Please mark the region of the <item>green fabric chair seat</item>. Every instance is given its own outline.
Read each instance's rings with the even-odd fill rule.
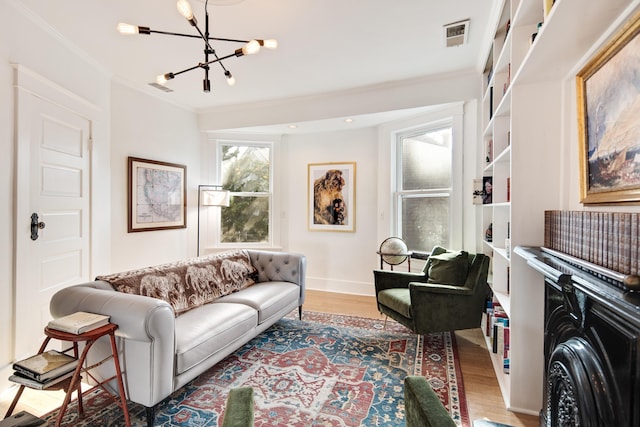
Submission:
[[[397,288],[389,289],[381,291],[378,295],[378,302],[407,318],[412,319],[411,310],[411,301],[409,289]]]

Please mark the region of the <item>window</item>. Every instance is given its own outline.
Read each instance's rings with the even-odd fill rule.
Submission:
[[[230,207],[222,207],[219,238],[221,244],[270,244],[272,240],[271,222],[272,206],[272,148],[270,143],[253,143],[221,142],[218,146],[218,169],[221,173],[223,188],[231,193]]]
[[[454,197],[453,152],[454,141],[452,120],[421,128],[422,130],[398,134],[396,142],[397,154],[397,173],[395,199],[396,211],[396,233],[401,236],[411,250],[430,252],[435,245],[450,247],[460,242],[452,242],[452,218],[459,216],[454,214],[452,201]]]

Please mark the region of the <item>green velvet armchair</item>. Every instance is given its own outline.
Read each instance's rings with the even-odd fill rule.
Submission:
[[[417,376],[407,376],[404,381],[405,413],[406,423],[406,427],[455,427],[456,424],[429,384],[425,377]]]
[[[427,260],[423,272],[418,273],[374,270],[374,280],[378,310],[418,334],[459,330],[479,327],[488,292],[487,278],[489,266],[489,257],[483,254],[472,254],[462,251],[451,251],[436,245]]]

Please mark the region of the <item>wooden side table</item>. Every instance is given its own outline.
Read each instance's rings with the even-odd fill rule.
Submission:
[[[55,426],[59,427],[71,398],[73,391],[77,390],[78,402],[78,410],[80,415],[84,414],[81,385],[81,372],[85,373],[91,378],[123,409],[126,426],[130,427],[130,420],[123,383],[115,337],[115,331],[119,325],[110,323],[103,326],[81,334],[74,334],[48,328],[44,330],[46,337],[41,346],[38,353],[43,353],[51,339],[72,342],[74,355],[78,360],[78,364],[66,389],[66,395],[57,417]],[[101,361],[85,368],[83,366],[89,350],[94,342],[105,335],[109,335],[111,344],[112,355]],[[89,371],[110,359],[114,360],[116,375],[99,382]],[[4,418],[10,416],[24,391],[25,385],[21,385]],[[117,379],[119,400],[103,385],[113,379]],[[78,357],[78,342],[84,342],[85,344],[82,354]]]

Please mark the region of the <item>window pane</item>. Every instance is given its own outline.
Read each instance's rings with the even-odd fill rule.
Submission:
[[[243,146],[239,145],[222,145],[222,167],[223,185],[225,189],[234,192],[270,192],[270,149],[267,147]]]
[[[222,218],[221,224],[222,230],[222,237],[221,241],[224,243],[243,242],[267,242],[269,238],[269,197],[247,197],[234,195],[231,200],[229,207],[223,207],[221,212]]]
[[[451,127],[428,132],[422,135],[402,138],[402,189],[406,191],[411,190],[446,188],[451,187],[451,168],[452,164],[451,147],[452,132]]]
[[[449,197],[404,197],[402,200],[402,237],[407,244],[409,249],[413,250],[430,252],[432,248],[436,245],[447,247],[449,243]]]

